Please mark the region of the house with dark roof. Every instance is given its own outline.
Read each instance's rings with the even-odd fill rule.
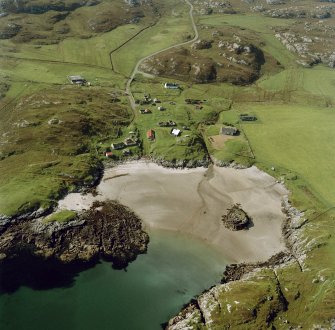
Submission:
[[[257,117],[253,115],[243,114],[240,115],[240,120],[243,121],[256,121],[257,119]]]
[[[111,148],[114,150],[120,150],[124,148],[125,148],[125,144],[122,142],[118,143],[113,143],[111,144]]]

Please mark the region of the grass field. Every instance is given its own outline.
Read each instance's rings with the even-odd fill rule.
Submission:
[[[335,114],[333,109],[308,107],[296,105],[287,105],[283,104],[275,105],[261,105],[248,104],[239,106],[239,111],[244,112],[250,111],[256,115],[261,122],[243,124],[243,128],[249,139],[258,161],[269,166],[280,166],[295,172],[310,184],[311,189],[329,206],[334,205],[335,199],[335,177],[332,175],[335,158],[331,141],[335,141],[335,133],[333,129],[335,125]]]

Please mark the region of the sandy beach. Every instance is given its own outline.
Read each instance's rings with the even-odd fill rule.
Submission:
[[[58,204],[60,209],[66,208],[76,210],[81,210],[90,206],[94,200],[114,199],[129,207],[139,215],[148,231],[155,228],[181,232],[203,240],[214,245],[221,251],[228,262],[264,261],[274,254],[284,249],[281,231],[282,222],[285,217],[281,210],[281,198],[289,192],[282,185],[275,182],[274,178],[254,167],[241,170],[212,166],[208,169],[204,168],[188,169],[167,169],[152,163],[140,162],[130,162],[105,171],[102,181],[97,188],[98,196],[74,194],[70,194]],[[252,219],[254,225],[247,230],[239,231],[231,231],[223,226],[221,216],[235,203],[239,203]]]

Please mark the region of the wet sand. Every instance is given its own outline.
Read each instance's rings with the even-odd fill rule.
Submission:
[[[59,203],[59,207],[77,210],[90,207],[93,200],[114,199],[129,207],[139,215],[148,231],[152,228],[176,231],[191,235],[219,248],[228,262],[259,261],[264,261],[274,254],[284,249],[281,231],[282,222],[285,217],[281,210],[281,199],[289,192],[280,184],[276,183],[272,177],[254,167],[241,170],[217,167],[189,169],[167,169],[152,163],[140,162],[131,162],[106,170],[100,185],[97,188],[98,196],[71,194]],[[235,203],[239,203],[252,219],[254,225],[247,230],[233,232],[222,225],[221,216]]]

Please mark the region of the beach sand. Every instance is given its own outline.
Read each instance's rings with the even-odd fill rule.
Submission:
[[[241,262],[264,261],[274,254],[285,248],[282,237],[281,227],[285,216],[281,210],[281,199],[289,192],[280,184],[276,183],[274,178],[254,167],[241,170],[213,166],[209,168],[183,169],[167,169],[152,163],[142,162],[130,162],[105,171],[102,181],[97,188],[98,196],[74,194],[70,194],[58,204],[60,209],[65,208],[77,210],[89,208],[93,200],[114,199],[129,207],[141,217],[150,234],[150,229],[162,229],[181,232],[203,240],[213,245],[221,251],[228,262]],[[239,203],[252,219],[253,224],[248,230],[234,231],[224,228],[220,217],[235,203]]]

